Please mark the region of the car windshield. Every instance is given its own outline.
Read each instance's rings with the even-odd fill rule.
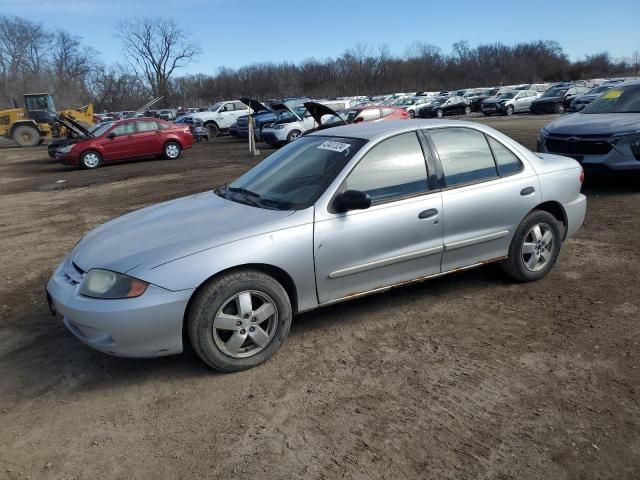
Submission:
[[[552,88],[548,90],[541,96],[544,97],[559,97],[564,95],[569,89],[570,88]]]
[[[224,102],[218,102],[214,104],[209,108],[209,111],[217,111],[223,103]]]
[[[93,131],[92,129],[92,134],[96,137],[98,137],[104,134],[108,130],[116,123],[114,122],[107,122],[99,124]]]
[[[320,136],[313,135],[300,138],[272,154],[242,176],[227,186],[217,189],[216,194],[230,200],[263,208],[286,210],[297,210],[307,208],[315,202],[346,164],[366,142],[366,140],[349,138]]]
[[[636,84],[619,87],[614,87],[609,90],[598,98],[584,109],[583,108],[582,113],[589,114],[614,113],[640,113],[640,84]]]
[[[517,94],[519,92],[515,91],[509,91],[511,92],[506,92],[499,94],[497,98],[500,99],[509,99],[514,98]]]

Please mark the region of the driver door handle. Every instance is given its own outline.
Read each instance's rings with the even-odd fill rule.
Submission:
[[[421,219],[431,219],[435,218],[438,214],[438,210],[434,208],[426,210],[425,210],[419,213],[418,218]]]

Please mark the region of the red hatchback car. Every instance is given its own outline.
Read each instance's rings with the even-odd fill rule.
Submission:
[[[114,121],[98,125],[76,141],[60,146],[55,153],[55,158],[64,164],[80,166],[85,169],[95,169],[106,163],[114,161],[159,156],[169,159],[177,159],[183,150],[191,148],[193,144],[193,138],[188,125],[177,125],[153,118],[137,118]]]

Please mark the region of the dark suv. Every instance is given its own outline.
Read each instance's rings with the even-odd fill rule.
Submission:
[[[586,86],[564,85],[550,88],[542,96],[531,103],[530,111],[535,114],[554,113],[563,113],[568,110],[572,102],[576,97],[585,93],[589,90]]]

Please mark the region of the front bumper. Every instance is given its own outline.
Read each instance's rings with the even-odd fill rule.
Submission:
[[[489,114],[502,113],[505,111],[505,104],[495,103],[491,103],[493,104],[482,104],[479,110],[483,113]]]
[[[551,136],[539,137],[537,143],[537,151],[543,153],[548,153],[571,157],[580,163],[586,171],[599,172],[634,171],[640,171],[640,161],[632,157],[625,155],[614,146],[609,144],[605,139],[601,140],[582,141],[575,142],[575,147],[568,144],[565,138]]]
[[[69,257],[58,266],[46,287],[48,301],[51,309],[62,316],[64,325],[82,342],[95,349],[111,355],[123,357],[154,357],[182,353],[182,328],[185,311],[193,290],[172,291],[150,284],[146,292],[138,298],[111,300],[105,300],[86,297],[79,294],[78,272],[72,272],[73,267]]]
[[[273,146],[280,146],[286,143],[286,135],[284,139],[280,138],[279,134],[280,134],[285,130],[262,130],[261,137],[262,141],[267,143]]]

